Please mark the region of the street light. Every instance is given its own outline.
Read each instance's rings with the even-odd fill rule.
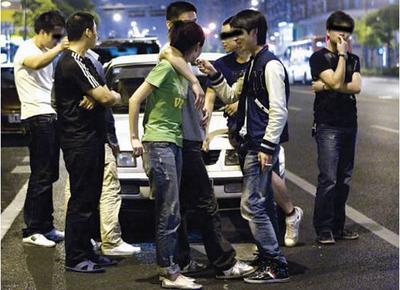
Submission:
[[[7,8],[11,6],[11,2],[9,1],[3,1],[2,3],[1,1],[1,5],[3,8]]]
[[[255,7],[259,5],[259,1],[257,0],[252,0],[251,2],[251,6]]]
[[[209,23],[208,28],[212,31],[214,31],[216,28],[217,27],[215,23],[214,22],[210,22],[212,23]]]
[[[113,20],[116,22],[120,22],[122,19],[122,17],[120,13],[114,13],[113,16]]]

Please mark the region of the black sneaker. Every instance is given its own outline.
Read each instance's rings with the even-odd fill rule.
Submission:
[[[260,266],[254,273],[249,275],[248,277],[244,278],[244,281],[248,283],[258,284],[267,283],[281,283],[288,282],[290,279],[288,271],[287,264],[284,264],[278,261],[269,261],[265,262],[261,262]]]
[[[354,240],[359,238],[359,234],[356,232],[346,229],[343,230],[338,232],[334,234],[334,238],[338,240]]]
[[[331,231],[323,231],[318,235],[317,242],[321,244],[335,244],[335,240]]]
[[[188,265],[187,265],[183,267],[182,268],[180,272],[182,274],[193,274],[204,271],[206,268],[207,270],[207,265],[194,261],[196,260],[191,260]]]

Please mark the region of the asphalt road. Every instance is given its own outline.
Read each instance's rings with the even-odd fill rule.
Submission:
[[[290,142],[285,145],[288,176],[288,187],[296,204],[304,209],[305,214],[301,227],[300,244],[294,248],[282,248],[289,262],[291,283],[278,285],[250,285],[239,281],[221,281],[214,279],[212,271],[208,271],[198,277],[198,281],[207,289],[263,289],[268,287],[278,289],[398,289],[399,281],[398,245],[399,211],[399,99],[398,80],[365,78],[363,84],[363,91],[358,99],[359,127],[356,161],[352,186],[348,204],[351,208],[348,215],[361,217],[357,222],[347,219],[348,226],[360,232],[360,239],[352,242],[339,242],[334,246],[320,246],[316,244],[312,224],[313,195],[312,185],[316,185],[317,176],[316,159],[316,145],[310,134],[313,97],[309,87],[293,86],[289,105],[290,121]],[[63,242],[51,250],[21,245],[21,230],[23,226],[23,214],[16,212],[16,218],[1,242],[1,289],[160,289],[156,274],[151,214],[139,216],[129,212],[129,204],[125,203],[120,216],[124,240],[141,246],[144,251],[139,255],[121,260],[118,266],[109,268],[105,274],[91,275],[68,273],[63,270],[64,256]],[[14,198],[24,191],[29,173],[29,161],[26,147],[2,147],[1,192],[2,232],[6,210],[7,217],[16,203]],[[249,260],[253,258],[253,246],[247,226],[236,212],[222,212],[224,233],[237,250],[239,258]],[[56,225],[61,229],[64,224],[63,188],[65,183],[66,173],[61,161],[60,181],[56,182],[54,200]],[[207,261],[201,241],[195,231],[192,237],[193,256],[202,261]],[[9,137],[2,136],[3,145],[17,143]]]

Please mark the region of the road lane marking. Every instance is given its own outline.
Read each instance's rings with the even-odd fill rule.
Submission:
[[[28,174],[32,171],[30,171],[30,166],[28,165],[23,165],[21,166],[17,166],[10,172],[13,174]]]
[[[350,206],[346,205],[346,216],[370,231],[374,234],[396,247],[399,248],[399,235],[391,231],[363,214]],[[314,196],[316,191],[316,187],[304,179],[296,175],[288,170],[286,170],[285,174],[286,178],[295,184],[308,193]]]
[[[13,200],[1,214],[1,237],[1,241],[6,234],[21,211],[23,207],[27,190],[29,179],[28,179],[17,194]]]
[[[399,132],[399,130],[389,128],[382,126],[376,125],[372,125],[369,127],[382,130],[387,132],[396,133],[398,134]]]
[[[291,106],[287,107],[289,108],[289,110],[295,111],[299,111],[303,110],[299,107]]]
[[[357,100],[361,102],[381,103],[386,100],[391,101],[395,100],[395,98],[393,97],[388,96],[378,97],[378,99],[373,98],[364,96],[361,96],[357,95]],[[290,89],[290,92],[293,93],[297,93],[305,95],[311,95],[315,96],[315,93],[312,91],[308,91],[297,89]]]
[[[29,156],[25,156],[22,160],[23,163],[29,163],[30,159]]]
[[[298,93],[303,94],[307,94],[314,95],[314,92],[312,91],[308,91],[296,89],[290,89],[290,92]]]

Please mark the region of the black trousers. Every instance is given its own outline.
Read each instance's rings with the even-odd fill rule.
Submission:
[[[93,258],[94,254],[90,240],[98,231],[98,206],[102,188],[104,168],[104,141],[91,145],[92,146],[63,149],[65,164],[69,174],[71,195],[68,204],[66,219],[65,238],[66,266],[72,267],[85,260]]]
[[[29,118],[23,121],[24,127],[29,140],[30,168],[31,172],[28,185],[27,193],[24,205],[24,220],[27,227],[23,231],[23,238],[36,233],[40,233],[45,234],[53,229],[53,189],[52,191],[53,183],[58,179],[59,173],[59,156],[60,148],[57,133],[57,123],[55,114],[45,114]]]
[[[186,213],[188,209],[193,209],[195,213],[196,224],[199,225],[208,259],[217,271],[227,270],[233,266],[236,262],[235,255],[235,251],[229,242],[222,236],[221,220],[218,211],[218,206],[201,153],[201,142],[184,140],[183,145],[183,164],[180,194],[181,210],[181,224],[178,230],[178,243],[176,257],[176,262],[182,267],[188,264],[190,260],[190,248],[188,240]]]

